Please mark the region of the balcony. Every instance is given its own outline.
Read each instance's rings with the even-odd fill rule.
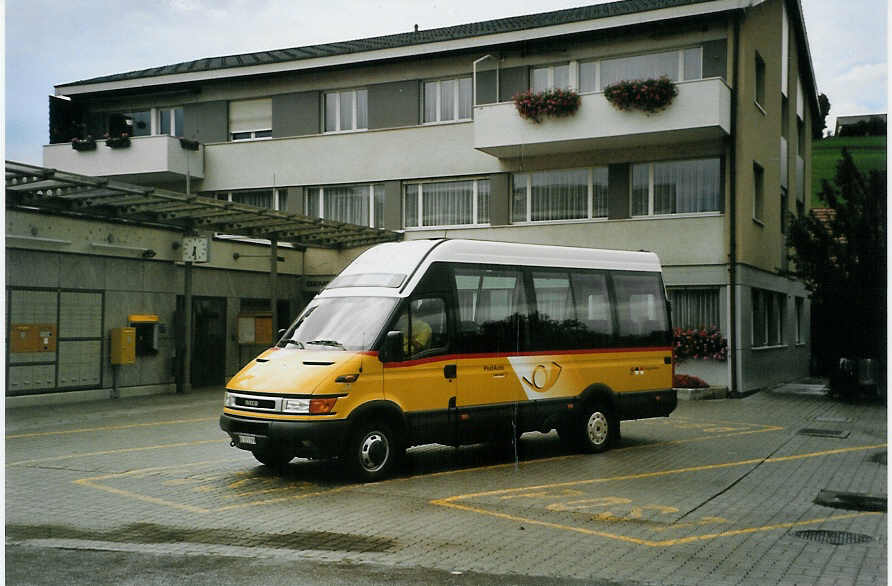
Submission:
[[[474,148],[499,158],[512,158],[605,149],[646,147],[718,139],[730,134],[731,91],[720,77],[701,80],[677,83],[678,94],[671,106],[661,112],[650,115],[635,111],[625,112],[615,109],[601,93],[582,94],[579,109],[575,115],[565,118],[546,118],[539,124],[523,119],[518,115],[513,102],[479,105],[474,109]]]
[[[130,146],[123,148],[108,148],[103,140],[97,140],[95,150],[78,151],[73,149],[70,143],[45,145],[43,151],[43,166],[91,176],[109,177],[127,182],[141,184],[154,184],[183,181],[188,173],[194,179],[202,179],[204,175],[204,146],[200,144],[197,151],[187,150],[182,147],[178,138],[165,135],[131,137]]]

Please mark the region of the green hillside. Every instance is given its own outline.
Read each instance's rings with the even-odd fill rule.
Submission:
[[[841,156],[841,151],[844,146],[848,149],[860,171],[865,174],[872,170],[886,171],[886,137],[880,136],[869,137],[835,137],[812,142],[812,207],[821,207],[825,205],[820,196],[822,180],[832,181],[835,175],[836,165]]]

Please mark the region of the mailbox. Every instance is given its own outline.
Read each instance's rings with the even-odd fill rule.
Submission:
[[[143,356],[156,354],[159,349],[159,339],[160,319],[158,315],[150,314],[130,314],[128,317],[129,326],[135,330],[136,341],[135,352],[136,356]]]
[[[131,327],[112,328],[111,333],[110,358],[113,365],[131,364],[135,363],[136,347],[136,329]]]

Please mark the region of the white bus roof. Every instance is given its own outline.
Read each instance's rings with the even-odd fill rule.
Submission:
[[[660,272],[662,267],[656,253],[545,245],[510,243],[492,241],[435,239],[380,244],[362,253],[322,292],[321,296],[401,296],[410,292],[432,262],[452,262],[481,264]],[[379,286],[367,287],[369,276],[374,276],[381,282]],[[351,277],[356,277],[356,283],[351,283]]]

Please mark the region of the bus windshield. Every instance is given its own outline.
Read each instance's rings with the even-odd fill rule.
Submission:
[[[393,298],[377,297],[342,297],[317,299],[311,302],[291,326],[279,342],[278,346],[283,347],[293,346],[313,350],[329,350],[333,349],[357,351],[370,349],[397,301]]]

